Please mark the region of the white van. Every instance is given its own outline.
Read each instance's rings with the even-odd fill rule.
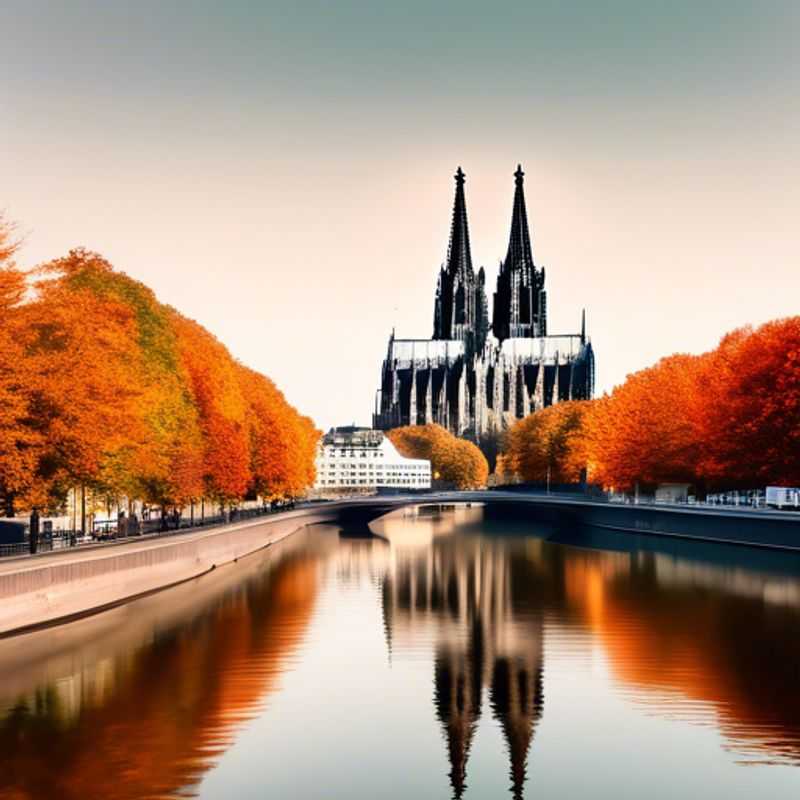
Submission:
[[[800,508],[800,489],[791,487],[773,487],[766,487],[766,496],[765,505],[769,507],[778,508]]]

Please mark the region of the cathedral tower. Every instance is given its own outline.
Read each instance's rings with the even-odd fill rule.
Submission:
[[[544,290],[545,272],[536,268],[533,259],[523,186],[524,172],[519,164],[515,176],[515,188],[509,244],[506,257],[501,266],[497,281],[497,289],[494,295],[492,327],[495,335],[500,341],[510,338],[528,338],[546,336],[546,294]]]
[[[405,425],[440,424],[456,435],[476,440],[492,461],[498,434],[529,413],[562,401],[592,398],[594,382],[594,353],[583,323],[580,333],[548,334],[544,269],[534,264],[523,186],[524,173],[519,165],[515,175],[515,192],[507,254],[502,261],[494,295],[492,325],[490,330],[485,269],[473,270],[464,186],[466,177],[460,166],[455,175],[455,194],[446,260],[439,270],[434,308],[433,334],[430,339],[390,337],[381,372],[380,387],[375,399],[374,427],[386,430]]]
[[[464,187],[465,175],[459,166],[455,176],[456,187],[446,265],[442,265],[438,280],[435,302],[433,340],[461,340],[474,351],[482,348],[488,331],[488,317],[485,293],[485,274],[482,267],[476,279],[472,264]]]

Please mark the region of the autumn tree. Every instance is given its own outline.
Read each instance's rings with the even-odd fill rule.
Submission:
[[[533,414],[511,428],[503,458],[503,466],[530,480],[540,480],[547,464],[559,475],[574,479],[576,464],[585,461],[591,482],[627,490],[638,484],[651,487],[664,482],[692,483],[700,493],[707,488],[753,488],[768,484],[797,485],[800,481],[800,317],[772,321],[756,329],[744,328],[726,335],[715,350],[698,356],[674,355],[627,377],[624,383],[602,398],[577,405],[581,409],[576,428],[570,423],[572,403],[561,404]],[[577,452],[580,456],[566,472],[560,468],[566,454]]]
[[[389,438],[401,454],[406,457],[430,460],[434,478],[443,482],[453,484],[460,489],[478,488],[485,485],[488,478],[488,464],[484,456],[476,445],[466,440],[455,437],[441,426],[431,424],[419,426],[405,426],[388,432]]]
[[[68,281],[53,279],[38,282],[36,299],[21,308],[21,339],[28,364],[30,405],[35,427],[44,440],[36,474],[42,491],[57,495],[60,487],[103,484],[108,466],[136,447],[141,431],[137,404],[139,392],[134,378],[140,365],[135,340],[135,321],[129,309],[119,302],[99,296],[88,288],[69,285]]]
[[[475,489],[485,487],[488,479],[489,471],[488,463],[484,455],[475,444],[467,440],[454,437],[455,441],[450,443],[445,455],[440,459],[440,479],[447,482],[452,482],[460,489]]]
[[[585,401],[571,401],[557,404],[531,414],[514,424],[506,434],[502,464],[505,471],[518,476],[525,481],[536,482],[549,480],[556,483],[574,483],[584,478],[588,460],[587,434],[585,424],[589,403]]]
[[[756,329],[746,328],[728,334],[705,362],[699,393],[708,398],[700,412],[704,445],[702,468],[712,484],[725,488],[770,485],[800,485],[800,316],[768,322]]]
[[[243,366],[238,367],[241,390],[246,401],[251,460],[252,492],[265,497],[278,497],[295,496],[314,481],[316,448],[320,433],[309,419],[301,416],[288,404],[283,395],[268,378]]]
[[[127,357],[115,376],[106,376],[108,391],[117,391],[117,401],[127,396],[125,441],[103,453],[102,463],[95,473],[83,477],[99,490],[111,494],[139,498],[151,503],[179,503],[202,494],[202,448],[197,411],[193,405],[186,374],[182,372],[169,309],[159,304],[151,290],[121,273],[114,271],[109,263],[95,253],[75,249],[67,257],[47,263],[39,270],[47,278],[40,283],[40,305],[46,317],[54,307],[73,307],[82,302],[94,302],[97,307],[83,327],[90,333],[93,324],[110,325],[116,313],[126,315],[131,323],[123,336],[128,350]],[[98,411],[113,411],[115,404],[107,399]],[[108,436],[110,420],[97,429]],[[76,364],[77,375],[83,376],[83,369]],[[74,355],[77,351],[73,346],[66,351]],[[88,370],[97,369],[94,359]]]
[[[592,478],[602,484],[629,489],[640,483],[652,486],[662,482],[696,482],[700,476],[698,469],[702,452],[702,442],[698,414],[700,398],[698,394],[701,358],[685,355],[676,355],[663,359],[654,366],[628,376],[627,380],[613,391],[607,401],[598,403],[590,415],[591,454],[594,465]]]
[[[207,494],[224,502],[232,502],[243,497],[252,481],[250,462],[250,441],[247,417],[247,406],[239,381],[237,366],[223,345],[198,324],[174,312],[172,323],[177,336],[179,357],[188,377],[191,395],[198,412],[203,445],[203,476]]]
[[[19,246],[13,235],[13,228],[0,214],[0,316],[2,320],[0,327],[0,500],[3,506],[0,514],[14,516],[16,498],[32,490],[41,440],[31,420],[28,371],[20,336],[21,331],[20,308],[26,292],[25,275],[14,265],[13,256]]]
[[[159,302],[149,288],[112,268],[101,256],[81,248],[39,267],[30,292],[25,274],[14,268],[11,228],[0,221],[0,397],[0,498],[12,514],[15,499],[25,508],[59,503],[68,488],[84,485],[104,495],[178,507],[205,496],[232,503],[249,494],[296,495],[313,482],[317,432],[311,420],[299,415],[268,378],[245,368],[206,330]]]

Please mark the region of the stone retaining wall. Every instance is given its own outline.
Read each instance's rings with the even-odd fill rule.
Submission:
[[[45,554],[4,564],[0,570],[0,636],[35,626],[54,623],[98,610],[195,577],[279,541],[300,528],[326,519],[327,515],[316,510],[302,510],[214,529],[169,537],[137,541],[82,551],[65,551]]]
[[[410,504],[483,503],[490,515],[508,513],[523,519],[546,521],[565,530],[582,525],[641,535],[695,539],[756,547],[800,551],[800,516],[792,514],[720,511],[690,507],[623,506],[576,499],[484,491],[384,498],[379,497],[322,504],[214,529],[95,547],[54,552],[4,561],[0,566],[0,637],[31,627],[62,622],[198,576],[273,543],[310,524],[334,521],[347,531],[366,534],[369,522],[381,515]]]

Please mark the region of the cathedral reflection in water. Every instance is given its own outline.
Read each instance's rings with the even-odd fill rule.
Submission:
[[[502,729],[508,756],[512,797],[522,798],[532,745],[544,708],[544,616],[555,639],[547,652],[558,653],[565,636],[588,636],[609,666],[611,680],[620,693],[659,715],[715,726],[725,739],[724,745],[750,764],[800,763],[800,695],[794,690],[800,662],[800,642],[790,632],[800,621],[800,561],[785,554],[759,553],[744,549],[641,540],[622,534],[600,535],[560,531],[556,537],[568,548],[532,534],[529,524],[485,520],[480,509],[457,508],[445,512],[419,509],[414,520],[396,514],[377,523],[376,529],[392,546],[383,548],[382,602],[387,641],[393,659],[428,649],[433,651],[434,703],[446,742],[453,795],[461,798],[467,786],[470,750],[480,720],[491,716]]]
[[[395,651],[411,646],[420,638],[434,642],[434,703],[446,738],[450,764],[450,778],[455,797],[461,797],[466,787],[467,765],[471,744],[481,713],[490,713],[502,728],[510,761],[510,775],[514,797],[522,797],[528,755],[537,722],[542,713],[543,626],[542,608],[526,604],[517,592],[507,542],[465,535],[435,537],[422,548],[396,546],[382,585],[385,628],[389,645]],[[480,510],[459,512],[460,522],[469,524],[469,516],[480,521]],[[431,519],[442,529],[449,527],[446,521]],[[484,710],[484,689],[488,694],[488,708]]]

